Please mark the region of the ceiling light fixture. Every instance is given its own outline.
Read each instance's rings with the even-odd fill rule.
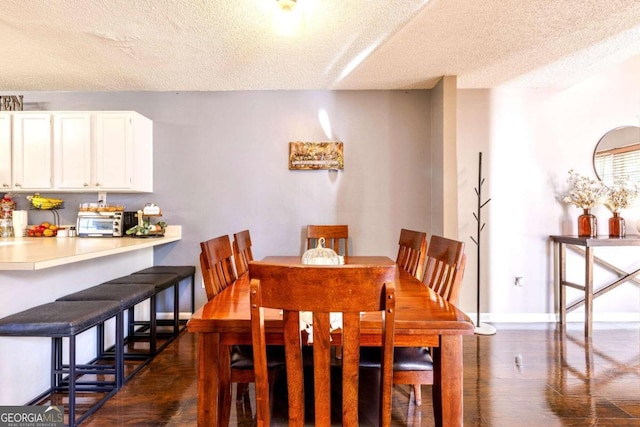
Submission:
[[[273,28],[276,33],[285,36],[292,36],[298,33],[300,29],[302,21],[302,13],[298,4],[298,0],[275,0],[276,6],[273,15]]]

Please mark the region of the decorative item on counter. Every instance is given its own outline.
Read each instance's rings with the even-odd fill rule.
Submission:
[[[43,222],[39,225],[32,225],[27,228],[27,237],[55,237],[59,228],[57,225],[47,222]]]
[[[325,237],[318,238],[317,248],[313,248],[306,251],[305,252],[302,257],[302,263],[308,265],[340,265],[340,258],[334,250],[325,247]]]
[[[96,203],[81,203],[79,206],[79,212],[117,212],[124,211],[124,205],[118,204],[112,205],[114,204]]]
[[[62,199],[42,197],[39,193],[35,193],[35,194],[31,196],[27,196],[27,198],[31,203],[32,207],[36,209],[45,210],[61,209],[64,208],[64,202]]]
[[[601,181],[589,178],[577,173],[572,168],[569,172],[570,176],[568,180],[572,187],[568,194],[563,199],[564,202],[573,204],[583,210],[583,214],[578,217],[578,237],[597,237],[597,218],[591,212],[592,208],[602,204],[607,194],[608,189]]]
[[[160,216],[160,214],[145,214],[143,210],[138,210],[137,212],[138,224],[128,229],[125,233],[134,237],[163,237],[167,226],[166,222],[160,221],[152,225],[148,217],[151,216]],[[158,207],[158,212],[160,212]]]
[[[144,207],[142,213],[144,215],[153,215],[158,216],[162,215],[161,210],[158,206],[153,203],[147,203]]]
[[[7,219],[12,217],[12,213],[16,208],[16,204],[11,193],[6,193],[0,200],[0,219]]]
[[[613,215],[608,221],[609,227],[609,237],[616,238],[623,238],[626,234],[626,229],[625,220],[620,215],[620,210],[627,208],[632,201],[638,196],[640,189],[637,183],[631,181],[625,177],[614,179],[613,185],[607,188],[607,198],[604,205],[611,211]]]

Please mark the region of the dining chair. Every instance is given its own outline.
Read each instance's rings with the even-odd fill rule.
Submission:
[[[230,240],[227,235],[223,235],[200,243],[202,251],[200,255],[201,268],[205,288],[208,300],[215,298],[219,293],[232,284],[237,278],[231,261],[232,251]],[[253,350],[251,345],[236,345],[230,348],[229,357],[229,363],[231,367],[230,383],[236,383],[236,399],[241,401],[248,390],[248,384],[254,382],[254,370]],[[271,382],[275,381],[277,370],[284,365],[284,357],[281,351],[274,349],[269,353],[269,369]],[[227,419],[231,400],[223,402],[224,409]]]
[[[395,323],[395,265],[383,266],[348,265],[344,266],[286,266],[253,261],[249,265],[251,284],[250,296],[252,341],[254,350],[256,388],[257,426],[270,426],[269,398],[265,357],[266,352],[265,329],[269,329],[269,324],[265,324],[265,309],[282,310],[288,396],[289,426],[304,426],[305,410],[303,363],[303,348],[308,349],[302,337],[300,318],[301,312],[312,312],[312,340],[315,425],[331,426],[331,345],[343,345],[342,370],[342,426],[358,426],[358,398],[360,331],[360,312],[377,311],[383,312],[381,374],[379,419],[381,426],[389,426],[391,421],[392,368],[393,360],[393,343]],[[342,313],[341,335],[331,334],[330,313]]]
[[[422,282],[448,302],[452,304],[457,304],[460,287],[464,273],[466,262],[466,256],[464,252],[465,243],[435,235],[431,235],[425,261],[426,266]],[[421,406],[421,384],[433,385],[433,363],[430,349],[423,347],[399,347],[395,349],[394,384],[409,384],[413,385],[415,404]]]
[[[464,243],[434,235],[430,239],[425,260],[426,267],[422,282],[441,296],[446,301],[453,304],[457,303],[459,291],[466,264],[466,256],[464,252]],[[421,405],[421,384],[433,385],[433,362],[430,349],[423,347],[396,347],[394,351],[393,384],[412,385],[414,400],[417,406]],[[379,349],[372,347],[366,347],[361,352],[361,368],[379,368]],[[435,405],[434,411],[441,406]]]
[[[348,231],[348,225],[307,225],[307,250],[312,249],[316,247],[319,239],[324,236],[326,247],[332,249],[339,255],[348,256],[348,240],[349,236]]]
[[[232,257],[232,249],[229,237],[228,235],[223,235],[200,243],[202,255],[200,260],[207,299],[210,300],[235,281],[237,277],[233,266]]]
[[[234,234],[233,245],[233,253],[237,276],[240,276],[248,271],[248,265],[251,260],[253,260],[252,245],[249,230],[244,230]]]
[[[424,263],[427,247],[426,233],[422,232],[405,229],[401,229],[399,240],[399,247],[396,262],[398,266],[421,281],[424,270]]]

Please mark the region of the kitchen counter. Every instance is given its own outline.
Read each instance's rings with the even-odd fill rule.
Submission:
[[[124,237],[119,238],[59,237],[34,237],[4,238],[0,239],[0,270],[9,271],[20,271],[39,270],[62,265],[148,248],[181,240],[181,226],[168,226],[163,237],[138,238]]]

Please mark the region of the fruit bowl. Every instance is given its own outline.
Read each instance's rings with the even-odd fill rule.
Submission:
[[[53,224],[46,222],[44,222],[39,225],[32,225],[27,228],[27,237],[53,237],[57,236],[57,232],[59,227]]]

